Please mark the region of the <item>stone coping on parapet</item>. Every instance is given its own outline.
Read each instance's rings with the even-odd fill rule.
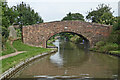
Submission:
[[[88,22],[77,20],[73,21],[75,20],[66,20],[64,21],[58,21],[46,22],[37,24],[29,25],[22,26],[25,27],[32,26],[41,25],[45,25],[51,23],[58,23],[62,22],[60,23],[65,22],[79,22],[92,25],[100,26],[104,27],[109,26],[107,27],[112,26],[112,25],[101,24],[92,22]]]

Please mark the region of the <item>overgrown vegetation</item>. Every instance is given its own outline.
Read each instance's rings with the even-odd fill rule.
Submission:
[[[114,43],[107,42],[101,41],[97,43],[96,42],[96,46],[90,50],[101,52],[106,52],[104,53],[108,52],[118,50],[118,44]]]
[[[115,17],[113,16],[113,12],[111,12],[111,10],[112,8],[108,6],[110,5],[100,4],[100,5],[99,4],[97,8],[96,6],[96,10],[93,10],[87,13],[89,14],[86,16],[87,19],[92,21],[93,22],[103,24],[112,25],[113,27],[111,28],[113,28],[112,32],[108,38],[104,40],[97,43],[96,42],[96,46],[93,48],[89,50],[91,50],[101,52],[110,52],[115,53],[115,52],[119,53],[120,49],[119,45],[120,47],[120,17]]]
[[[2,8],[1,7],[2,11],[2,20],[1,18],[2,22],[2,26],[0,26],[0,27],[2,30],[2,49],[4,50],[6,44],[7,38],[8,40],[9,32],[8,27],[12,25],[19,25],[20,27],[18,31],[18,36],[21,37],[21,32],[23,24],[24,25],[29,25],[41,23],[43,22],[42,18],[40,17],[38,13],[33,10],[30,6],[30,5],[23,3],[23,2],[19,4],[16,6],[8,7],[6,0],[5,2],[0,0],[0,5]]]
[[[91,50],[101,52],[114,53],[118,54],[119,53],[120,55],[120,35],[119,37],[120,33],[120,30],[116,30],[118,31],[113,31],[113,34],[112,32],[108,39],[103,41],[97,42],[95,47],[89,50]]]
[[[2,51],[2,56],[15,52],[15,51],[10,44],[10,41],[7,41],[5,45],[4,51]]]
[[[97,42],[95,47],[89,50],[91,50],[101,52],[105,52],[115,54],[120,54],[120,28],[118,28],[118,26],[120,27],[120,25],[117,25],[115,26],[113,26],[113,30],[109,37],[105,40],[103,41]],[[117,24],[120,22],[115,23]],[[117,27],[117,30],[116,28]],[[115,28],[115,29],[114,30],[114,28]]]

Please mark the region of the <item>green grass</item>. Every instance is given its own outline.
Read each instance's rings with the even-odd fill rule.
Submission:
[[[22,41],[18,40],[16,41],[14,41],[13,44],[14,48],[15,48],[19,51],[30,51],[43,50],[47,50],[44,48],[36,47],[25,45],[27,44],[22,43]]]
[[[106,42],[106,43],[102,41],[99,42],[95,44],[97,45],[93,48],[90,48],[91,51],[101,52],[106,53],[104,52],[116,54],[120,54],[120,50],[118,49],[119,45],[115,43]]]
[[[106,52],[118,50],[118,44],[114,43],[107,43],[103,46],[99,47],[99,51]]]
[[[5,45],[5,50],[2,51],[2,56],[15,52],[15,50],[11,47],[10,42],[11,41],[7,41]]]
[[[55,45],[51,43],[47,43],[47,46],[55,46]]]
[[[2,72],[6,71],[7,70],[20,62],[26,60],[26,59],[34,56],[44,52],[48,52],[52,50],[53,49],[49,49],[37,47],[27,46],[29,45],[24,44],[19,40],[15,41],[14,40],[13,46],[19,51],[27,51],[27,52],[19,54],[15,56],[7,58],[2,60]]]
[[[51,43],[55,41],[55,39],[50,39],[47,41],[47,43]]]
[[[110,53],[115,54],[120,54],[120,50],[118,51],[109,51]]]

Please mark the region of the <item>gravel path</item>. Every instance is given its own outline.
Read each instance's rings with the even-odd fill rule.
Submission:
[[[27,51],[21,51],[13,53],[3,56],[0,57],[0,60],[10,57],[20,54],[25,52]]]
[[[4,56],[0,56],[0,60],[17,55],[26,52],[26,51],[17,51],[17,49],[13,47],[13,42],[18,39],[11,40],[10,45],[16,51],[13,53],[7,55],[4,55]],[[19,38],[18,38],[19,39]]]

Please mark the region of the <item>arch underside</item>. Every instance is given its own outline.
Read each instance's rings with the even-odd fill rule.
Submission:
[[[74,30],[74,32],[71,31],[73,30],[67,31],[69,30],[65,31],[66,30],[62,31],[59,31],[52,34],[49,33],[49,34],[46,38],[44,42],[43,43],[45,44],[43,44],[46,49],[47,47],[47,41],[53,36],[60,33],[73,33],[81,37],[85,40],[88,41],[90,46],[92,46],[92,44],[90,39],[91,38],[86,35],[81,33],[83,32],[76,33],[78,32]]]
[[[48,40],[55,35],[62,33],[70,33],[75,34],[79,36],[85,40],[88,40],[89,41],[87,38],[82,35],[78,33],[66,31],[62,32],[58,32],[52,35],[49,35],[47,39],[46,37],[46,42]]]
[[[89,43],[89,40],[87,38],[80,34],[73,32],[65,31],[67,32],[58,32],[53,35],[49,35],[47,39],[46,37],[46,48],[47,46],[47,41],[52,37],[58,34],[63,33],[69,33],[74,34],[78,36],[80,36],[80,38],[81,38]]]

